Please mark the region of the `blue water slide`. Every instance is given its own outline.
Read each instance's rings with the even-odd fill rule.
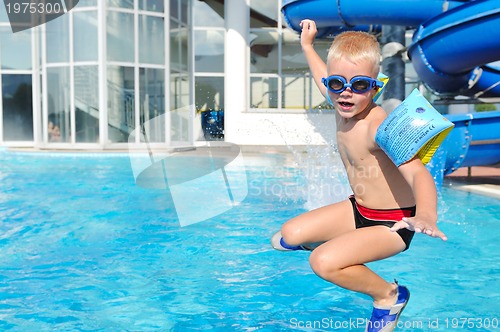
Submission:
[[[500,75],[481,67],[500,59],[500,1],[472,1],[436,16],[422,23],[414,34],[413,41],[409,48],[408,53],[419,76],[431,89],[440,94],[457,95],[474,95],[481,91],[485,91],[482,97],[500,96],[500,84],[496,84],[491,81],[500,81]],[[489,75],[482,75],[486,70]]]
[[[437,0],[359,0],[355,1],[349,0],[283,0],[282,5],[282,11],[288,26],[296,31],[301,32],[300,24],[301,20],[306,18],[315,20],[318,31],[318,37],[323,37],[329,32],[335,33],[338,29],[343,29],[347,28],[354,29],[361,27],[385,25],[397,25],[415,28],[428,19],[448,10],[464,4],[464,1],[454,0],[449,1]]]
[[[444,168],[445,175],[451,173],[459,167],[478,166],[482,166],[500,163],[500,111],[483,112],[464,114],[450,114],[445,116],[456,125],[442,144],[442,147],[446,152],[447,161]]]
[[[500,1],[495,0],[455,1],[431,0],[359,0],[355,1],[341,0],[283,0],[282,12],[288,25],[296,31],[300,32],[300,21],[307,18],[315,20],[318,28],[318,36],[334,32],[340,27],[344,29],[356,29],[361,26],[394,25],[416,28],[412,44],[408,47],[408,52],[417,73],[424,83],[436,93],[449,96],[464,95],[478,98],[491,97],[500,97],[500,57]],[[431,163],[432,173],[438,178],[438,182],[442,181],[442,176],[451,173],[459,167],[469,166],[490,165],[500,163],[500,111],[446,116],[456,124]]]
[[[382,25],[396,25],[417,28],[412,43],[409,47],[408,52],[417,73],[424,83],[436,93],[444,95],[459,95],[489,97],[500,97],[500,70],[493,68],[491,64],[500,60],[500,5],[498,0],[453,1],[433,0],[380,0],[376,1],[370,0],[347,1],[343,0],[283,0],[282,11],[288,25],[296,31],[300,31],[300,21],[306,17],[315,20],[321,36],[344,29],[362,29],[359,27],[374,27]]]
[[[485,65],[481,67],[477,67],[473,72],[473,74],[470,79],[470,82],[472,82],[472,86],[469,95],[470,95],[476,98],[495,97],[499,95],[498,87],[500,86],[500,62],[496,62],[498,63]],[[477,82],[481,79],[479,84]]]
[[[464,114],[449,114],[445,116],[456,125],[445,139],[432,159],[428,167],[439,186],[441,184],[444,176],[453,172],[460,167],[481,166],[493,165],[500,163],[500,111],[492,112],[480,112]]]

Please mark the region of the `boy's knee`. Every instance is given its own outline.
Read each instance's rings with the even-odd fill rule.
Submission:
[[[287,244],[292,245],[300,245],[302,244],[301,233],[302,233],[300,227],[297,227],[292,224],[288,223],[286,223],[282,226],[281,231],[281,233],[284,240]]]
[[[318,252],[313,251],[309,258],[309,262],[312,269],[317,275],[324,279],[329,280],[333,282],[337,273],[341,271],[342,268],[337,265],[331,254],[324,253]]]

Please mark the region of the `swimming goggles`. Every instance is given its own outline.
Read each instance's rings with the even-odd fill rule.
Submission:
[[[330,91],[337,94],[342,92],[349,87],[353,92],[358,93],[364,93],[376,87],[382,88],[384,84],[383,82],[366,76],[356,76],[351,79],[348,84],[347,81],[343,76],[333,75],[326,78],[322,78],[322,82],[327,88]]]

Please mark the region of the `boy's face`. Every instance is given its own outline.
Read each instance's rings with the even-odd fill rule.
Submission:
[[[333,93],[327,89],[327,93],[329,93],[330,98],[334,104],[337,111],[341,116],[347,119],[356,117],[359,114],[368,108],[373,103],[373,98],[377,91],[376,89],[370,89],[369,91],[362,93],[354,93],[350,87],[339,93]],[[354,63],[349,61],[342,57],[339,61],[331,61],[328,66],[328,76],[335,75],[343,76],[348,83],[354,76],[367,76],[375,79],[377,75],[374,71],[372,63],[365,61]]]

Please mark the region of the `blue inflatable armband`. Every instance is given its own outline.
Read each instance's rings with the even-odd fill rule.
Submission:
[[[444,139],[453,128],[454,124],[439,113],[422,95],[416,88],[382,123],[378,128],[375,139],[377,143],[389,157],[398,167],[402,164],[412,159],[413,157],[418,156],[424,165],[428,163]]]

